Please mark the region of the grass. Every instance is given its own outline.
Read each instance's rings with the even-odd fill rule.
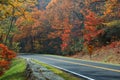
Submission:
[[[78,78],[74,76],[73,75],[63,71],[51,66],[44,63],[36,60],[31,60],[36,63],[37,63],[51,71],[60,76],[66,80],[84,80],[79,78]]]
[[[10,68],[8,71],[6,71],[4,75],[0,77],[0,80],[25,80],[24,72],[26,67],[26,64],[24,59],[16,58],[17,59],[13,60]]]

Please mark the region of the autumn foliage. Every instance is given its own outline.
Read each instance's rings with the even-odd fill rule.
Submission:
[[[104,31],[102,29],[98,30],[97,27],[98,26],[102,24],[102,19],[101,18],[97,18],[97,16],[94,12],[90,11],[88,11],[88,15],[85,16],[86,20],[85,21],[85,25],[84,38],[86,41],[88,43],[97,36],[101,33]]]
[[[61,35],[61,39],[62,41],[61,48],[63,52],[66,48],[67,50],[68,45],[69,47],[70,39],[71,39],[70,36],[71,32],[71,28],[72,28],[70,24],[69,25],[69,20],[67,19],[65,19],[64,22],[63,26],[64,25],[63,33]]]
[[[13,3],[15,8],[14,16],[16,17],[15,25],[19,31],[17,34],[12,35],[11,40],[12,41],[19,42],[20,44],[19,46],[21,47],[20,51],[23,52],[32,52],[61,54],[59,55],[68,54],[70,55],[78,52],[86,50],[85,52],[92,54],[95,49],[98,49],[103,47],[101,46],[106,46],[111,44],[111,47],[117,46],[116,45],[115,41],[119,41],[120,39],[119,32],[119,26],[120,22],[119,17],[119,9],[120,3],[119,5],[119,0],[36,0],[39,1],[37,5],[31,5],[30,7],[28,3],[27,5],[25,1],[25,7],[21,7],[24,6],[23,2],[18,2],[20,4],[16,4],[17,2]],[[7,15],[3,15],[8,12],[9,8],[11,11],[11,5],[9,5],[10,7],[8,8],[6,7],[5,10],[8,9],[5,13],[2,14],[2,20],[5,16],[7,19]],[[4,7],[5,5],[4,4],[1,8],[4,12]],[[5,33],[1,33],[2,37],[3,38]],[[10,13],[9,12],[9,17],[12,14]],[[12,56],[7,57],[11,59]],[[113,36],[116,38],[112,39],[112,37]]]
[[[9,67],[12,59],[16,57],[16,53],[8,49],[8,47],[3,44],[0,44],[0,75],[2,75]]]
[[[61,38],[63,42],[61,45],[62,50],[64,51],[66,47],[67,49],[70,38],[70,30],[64,30],[64,32],[61,37]]]

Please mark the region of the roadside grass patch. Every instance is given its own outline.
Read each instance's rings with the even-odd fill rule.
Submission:
[[[0,77],[0,80],[26,80],[24,75],[25,67],[26,69],[26,64],[25,60],[20,58],[17,58],[13,60],[9,70],[5,72],[3,76]]]
[[[39,64],[44,67],[51,71],[59,76],[60,76],[66,80],[83,80],[85,79],[81,79],[77,77],[76,77],[73,75],[63,71],[51,66],[37,60],[32,59],[32,61],[38,64]]]

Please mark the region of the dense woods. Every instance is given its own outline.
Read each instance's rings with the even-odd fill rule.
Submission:
[[[67,55],[71,55],[75,54],[79,52],[85,52],[91,55],[93,51],[109,46],[110,47],[120,47],[120,16],[120,1],[118,0],[24,0],[11,0],[3,1],[5,0],[0,0],[0,43],[7,45],[10,49],[21,52],[36,53],[42,54],[46,53],[50,54]],[[119,49],[118,52],[119,54]]]

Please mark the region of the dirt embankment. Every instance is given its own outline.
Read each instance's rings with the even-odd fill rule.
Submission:
[[[110,63],[116,64],[120,64],[120,45],[117,45],[119,46],[112,48],[113,47],[109,47],[107,46],[100,49],[95,50],[92,54],[90,58],[90,56],[88,53],[84,53],[82,52],[75,54],[77,55],[69,56],[72,57],[81,59],[88,60],[96,61]]]

